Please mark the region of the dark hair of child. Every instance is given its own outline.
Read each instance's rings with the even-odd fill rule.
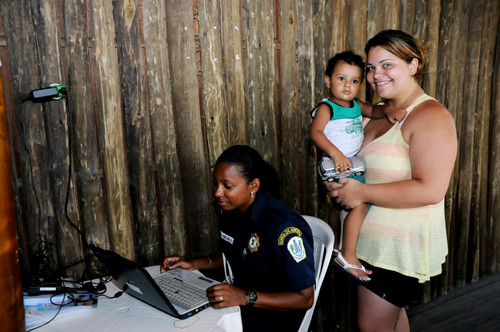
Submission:
[[[352,51],[343,51],[345,52],[338,53],[328,61],[325,73],[326,76],[331,77],[337,64],[342,61],[350,65],[358,66],[361,70],[361,80],[364,76],[365,68],[365,64],[361,56],[357,54]]]

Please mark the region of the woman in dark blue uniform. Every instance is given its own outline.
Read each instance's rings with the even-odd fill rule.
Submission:
[[[224,151],[217,160],[214,171],[215,198],[220,210],[220,233],[223,252],[230,264],[234,277],[233,284],[220,284],[207,289],[207,295],[216,309],[240,304],[244,331],[297,331],[306,310],[312,306],[314,297],[314,270],[313,243],[311,231],[304,219],[283,203],[270,195],[276,193],[280,187],[276,171],[253,148],[246,146],[233,146]],[[197,269],[219,268],[223,266],[222,252],[207,257],[192,259],[185,259],[179,256],[165,258],[162,269],[174,268]]]

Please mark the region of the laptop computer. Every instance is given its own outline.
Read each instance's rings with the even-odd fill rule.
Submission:
[[[221,283],[206,277],[198,273],[181,269],[180,268],[168,271],[152,277],[144,268],[114,252],[90,245],[90,248],[102,264],[109,272],[121,289],[130,295],[170,315],[180,319],[185,319],[210,306],[210,302],[206,296],[206,289],[210,286]],[[179,297],[187,297],[187,301],[196,303],[184,303]],[[164,291],[160,288],[161,283],[168,282],[168,285],[163,285]],[[197,294],[188,293],[188,288],[194,290]],[[198,296],[199,300],[193,301]]]

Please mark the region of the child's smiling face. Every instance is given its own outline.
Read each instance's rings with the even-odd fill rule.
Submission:
[[[331,77],[325,76],[325,82],[331,93],[331,100],[338,104],[345,107],[350,107],[352,100],[356,97],[361,84],[362,74],[362,69],[358,66],[349,64],[343,61],[341,61],[336,65]]]

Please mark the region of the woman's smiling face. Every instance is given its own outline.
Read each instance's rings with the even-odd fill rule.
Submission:
[[[250,205],[254,200],[251,193],[258,190],[259,179],[255,179],[248,184],[245,178],[241,174],[239,170],[238,165],[229,163],[221,163],[216,166],[214,170],[214,194],[217,203],[223,210],[228,211],[236,209],[243,213],[247,210]]]
[[[414,60],[409,64],[402,59],[380,46],[375,47],[371,48],[368,54],[367,69],[367,81],[378,95],[385,99],[393,99],[398,96],[398,94],[406,92],[407,83],[414,82],[415,66]]]

